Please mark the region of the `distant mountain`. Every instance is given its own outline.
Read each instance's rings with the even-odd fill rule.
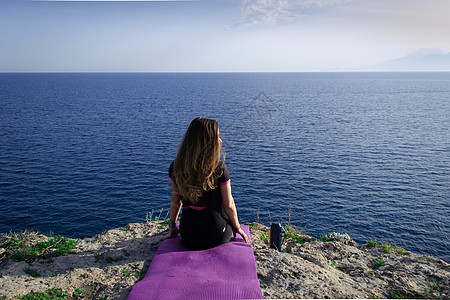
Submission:
[[[393,71],[450,71],[450,52],[446,53],[438,49],[434,48],[426,48],[424,49],[420,49],[415,51],[410,54],[403,57],[386,61],[379,65],[369,68],[370,70]]]

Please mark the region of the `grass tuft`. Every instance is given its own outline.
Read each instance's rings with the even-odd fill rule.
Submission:
[[[126,277],[127,277],[131,276],[131,272],[128,268],[124,267],[121,271],[122,275]]]
[[[156,222],[160,221],[164,221],[168,220],[169,212],[168,210],[164,218],[161,217],[164,211],[164,209],[160,209],[158,215],[155,214],[154,210],[146,214],[146,222],[148,223],[156,221]]]
[[[376,261],[374,262],[374,266],[378,268],[386,264],[386,261],[381,258],[383,257],[378,257]]]
[[[432,281],[434,282],[430,282],[430,287],[434,290],[440,290],[442,286],[441,282],[434,280]]]
[[[384,252],[387,253],[392,253],[392,246],[388,243],[390,242],[386,242],[386,243],[382,245],[383,249]]]
[[[266,232],[262,232],[260,235],[260,239],[265,242],[269,242],[270,234]]]
[[[407,255],[410,253],[403,248],[404,247],[399,246],[394,248],[396,249],[395,250],[398,255]]]
[[[405,295],[398,291],[395,291],[390,293],[390,298],[393,299],[405,299],[406,297]]]
[[[68,299],[69,295],[65,292],[60,289],[51,289],[46,292],[33,292],[23,296],[18,297],[18,299],[23,300],[59,300]]]
[[[26,246],[23,242],[14,241],[15,247],[19,247],[13,251],[12,256],[15,259],[20,260],[24,260],[32,258],[46,258],[51,257],[60,256],[64,255],[72,250],[77,246],[78,240],[72,240],[62,236],[52,236],[46,241],[42,241],[30,246]]]
[[[369,248],[373,248],[378,246],[378,244],[376,240],[369,240],[371,241],[367,242],[366,246]]]
[[[303,244],[304,242],[304,238],[303,238],[309,231],[305,225],[302,229],[293,225],[291,225],[291,205],[289,205],[288,216],[288,220],[287,224],[280,223],[285,231],[282,240],[282,246],[286,244],[288,240],[289,240],[295,243]]]
[[[8,246],[15,247],[19,247],[23,246],[23,240],[21,238],[17,237],[12,237],[10,241],[5,244]]]
[[[86,290],[83,288],[79,288],[75,289],[75,290],[73,294],[75,296],[83,296],[85,294]]]
[[[290,239],[295,243],[303,244],[304,242],[304,240],[301,235],[289,232],[286,232],[285,235],[285,237]]]

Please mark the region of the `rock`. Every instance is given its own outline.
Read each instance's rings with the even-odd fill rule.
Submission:
[[[263,241],[258,238],[264,228],[258,227],[251,230],[252,241],[260,283],[264,297],[271,298],[387,298],[397,297],[418,298],[437,298],[448,299],[449,294],[450,264],[437,258],[413,254],[401,255],[394,253],[385,253],[380,246],[372,249],[349,242],[348,238],[343,242],[333,241],[324,243],[309,237],[301,238],[305,243],[293,245],[293,241],[288,241],[281,249],[286,249],[288,253],[283,253],[260,245]],[[377,268],[374,264],[381,256],[387,263]]]
[[[363,245],[355,246],[337,241],[323,242],[308,236],[302,236],[303,244],[294,243],[291,239],[287,239],[282,252],[269,248],[268,243],[261,240],[261,233],[268,233],[268,228],[260,224],[251,224],[251,243],[254,251],[258,277],[264,298],[388,298],[395,297],[448,299],[449,295],[450,264],[437,258],[412,253],[401,255],[394,253],[384,253],[381,247],[369,248]],[[158,226],[157,222],[150,223],[132,223],[120,229],[113,229],[92,237],[79,240],[76,252],[58,257],[37,259],[30,261],[15,261],[8,257],[8,250],[0,247],[0,254],[7,258],[0,264],[0,298],[10,299],[32,292],[45,292],[52,288],[59,288],[68,293],[73,299],[99,299],[103,297],[110,299],[125,299],[133,286],[146,272],[157,249],[166,231],[166,227]],[[29,243],[36,242],[48,238],[35,233],[30,233]],[[28,267],[41,275],[35,279],[24,272]],[[376,268],[375,263],[381,256],[386,263]],[[84,291],[82,296],[74,296],[75,291]]]

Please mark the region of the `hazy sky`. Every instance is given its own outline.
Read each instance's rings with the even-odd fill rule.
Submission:
[[[419,48],[436,47],[446,52],[450,51],[450,0],[226,0],[167,1],[64,1],[0,0],[0,72],[17,71],[128,71],[162,72],[169,71],[195,72],[200,71],[297,71],[349,69],[373,65],[388,59],[403,56]]]

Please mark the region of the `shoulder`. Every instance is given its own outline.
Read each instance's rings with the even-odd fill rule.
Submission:
[[[219,183],[226,183],[230,178],[229,172],[227,167],[225,163],[222,161],[221,160],[217,168],[217,173],[219,181]]]
[[[228,173],[228,169],[226,165],[223,161],[220,161],[217,167],[216,166],[216,171],[220,174],[224,171],[226,170]]]

